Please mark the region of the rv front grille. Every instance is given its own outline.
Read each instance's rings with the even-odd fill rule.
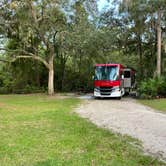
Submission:
[[[100,94],[103,95],[110,95],[112,90],[112,87],[100,87]]]

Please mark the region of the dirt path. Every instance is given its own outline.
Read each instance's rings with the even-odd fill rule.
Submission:
[[[90,120],[98,126],[107,128],[120,133],[129,135],[142,141],[143,142],[143,146],[145,151],[159,157],[163,156],[162,157],[165,161],[166,159],[166,114],[164,114],[157,112],[150,108],[137,103],[134,99],[124,98],[120,101],[116,100],[87,100],[87,103],[81,106],[80,108],[76,110],[82,117],[90,119]]]

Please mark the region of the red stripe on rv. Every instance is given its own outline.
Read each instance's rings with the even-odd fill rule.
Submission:
[[[95,80],[94,82],[94,86],[97,87],[110,87],[113,86],[111,87],[116,86],[120,86],[120,81],[119,80],[117,81],[101,80]]]

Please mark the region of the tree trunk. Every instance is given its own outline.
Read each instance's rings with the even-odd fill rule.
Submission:
[[[53,57],[52,55],[49,61],[49,67],[48,82],[48,94],[50,95],[54,95],[54,68],[53,61]]]
[[[140,74],[142,77],[141,77],[142,79],[144,75],[143,64],[143,60],[142,47],[142,40],[140,34],[138,37],[138,48],[139,60]]]
[[[161,75],[161,11],[159,7],[158,11],[158,15],[157,26],[157,76],[160,77]]]

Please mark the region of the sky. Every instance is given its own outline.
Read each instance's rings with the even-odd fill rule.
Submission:
[[[104,9],[109,7],[110,5],[111,7],[111,0],[110,1],[109,3],[108,0],[99,0],[98,3],[98,7],[100,12],[101,11]]]

